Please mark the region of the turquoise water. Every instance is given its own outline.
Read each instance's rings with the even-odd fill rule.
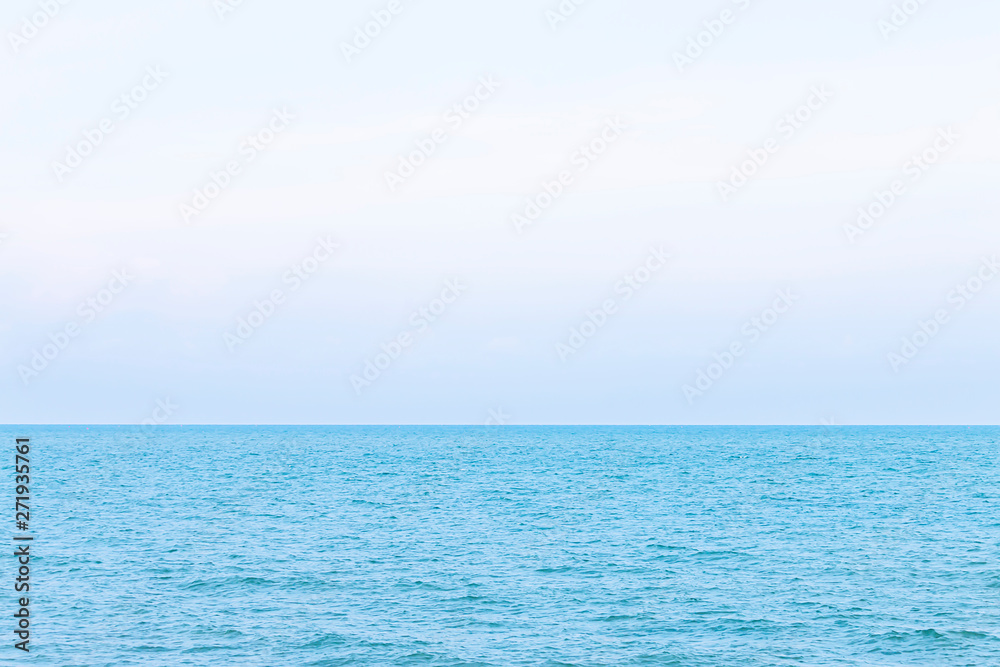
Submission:
[[[1000,501],[999,428],[957,428],[269,427],[2,427],[4,442],[31,436],[33,477],[32,652],[27,662],[8,643],[0,651],[7,664],[67,665],[742,665],[1000,665]],[[2,562],[0,606],[13,610],[13,558]]]

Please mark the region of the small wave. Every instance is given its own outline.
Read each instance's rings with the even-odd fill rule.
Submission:
[[[628,621],[650,619],[652,615],[643,613],[645,614],[615,614],[596,619],[599,622],[613,622]]]
[[[300,646],[303,649],[315,649],[324,648],[332,646],[341,646],[347,644],[347,639],[342,635],[335,633],[327,633],[316,637],[310,641]]]
[[[742,552],[725,550],[706,550],[704,551],[697,551],[693,556],[698,559],[707,560],[719,560],[733,558],[751,558],[750,555]]]
[[[884,633],[873,634],[869,634],[870,641],[874,642],[881,641],[887,641],[897,643],[911,641],[917,639],[930,639],[935,641],[948,640],[948,634],[940,632],[931,628],[911,631],[892,631]]]
[[[232,586],[240,588],[244,587],[267,586],[276,585],[276,582],[266,579],[258,577],[242,577],[232,576],[217,580],[196,580],[184,586],[183,590],[198,590],[220,588]]]
[[[670,551],[685,551],[689,548],[680,546],[670,545],[666,545],[658,543],[653,543],[651,544],[647,544],[644,548],[651,549],[660,549]]]

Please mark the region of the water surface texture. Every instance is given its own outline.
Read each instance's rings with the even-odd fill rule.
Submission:
[[[32,652],[27,662],[10,645],[2,647],[4,665],[551,665],[771,666],[776,665],[1000,665],[1000,467],[997,462],[999,428],[323,427],[2,427],[12,454],[14,436],[32,438]],[[2,606],[13,610],[13,558],[3,559]]]

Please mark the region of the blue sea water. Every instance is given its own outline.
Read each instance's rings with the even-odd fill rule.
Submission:
[[[12,614],[3,612],[1,663],[24,665],[449,665],[667,665],[690,666],[1000,665],[1000,469],[997,428],[579,427],[1,427],[2,442],[32,438],[31,657],[13,649]],[[14,610],[14,558],[0,562],[0,609]],[[3,478],[12,481],[12,454]]]

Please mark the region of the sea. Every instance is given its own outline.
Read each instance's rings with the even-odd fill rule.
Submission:
[[[14,544],[14,437],[30,438],[30,594],[15,593],[16,557],[0,560],[0,665],[449,666],[918,666],[1000,665],[1000,429],[992,427],[625,427],[2,426],[0,447],[9,447],[0,493],[10,516],[0,538]],[[30,597],[30,654],[14,648],[15,610],[20,595]]]

